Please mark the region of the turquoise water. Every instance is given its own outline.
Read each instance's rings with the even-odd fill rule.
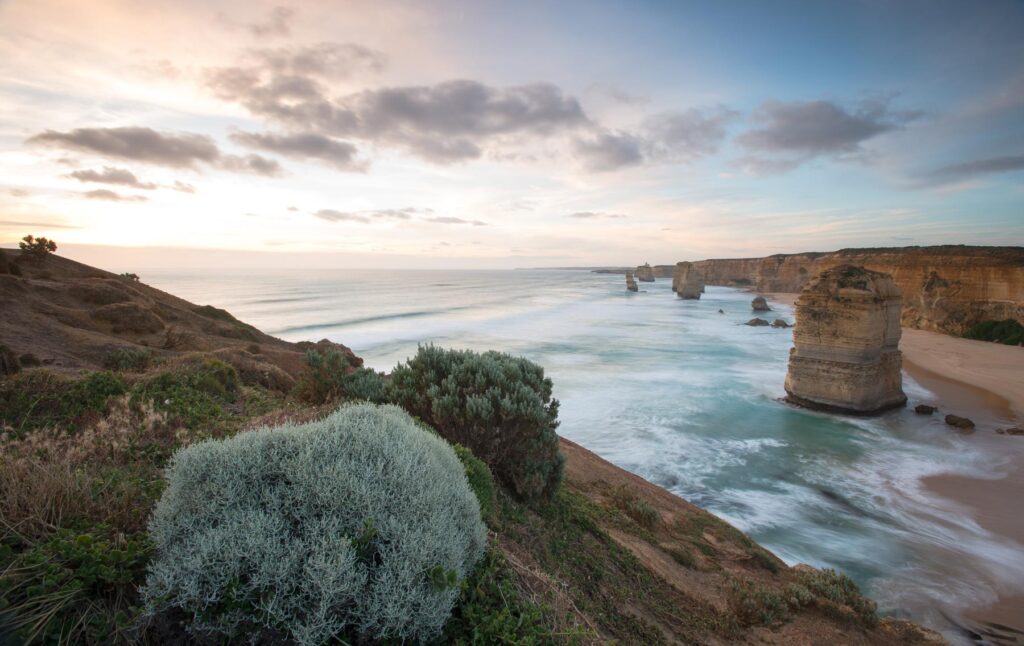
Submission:
[[[919,479],[940,472],[993,478],[1024,457],[1024,444],[994,444],[979,433],[965,437],[952,433],[938,418],[920,417],[905,409],[870,419],[853,419],[796,409],[781,403],[791,330],[742,326],[752,316],[749,293],[711,286],[699,302],[675,299],[668,280],[641,284],[641,293],[626,293],[622,277],[578,271],[341,271],[226,272],[213,279],[201,273],[150,271],[142,280],[192,301],[222,307],[268,333],[290,340],[328,338],[348,345],[372,367],[385,371],[414,353],[419,342],[479,350],[496,349],[527,357],[546,367],[561,403],[561,433],[613,462],[729,520],[788,562],[838,568],[854,577],[885,611],[940,626],[940,610],[955,616],[964,607],[992,602],[998,594],[1024,589],[1024,546],[986,532],[955,504],[926,491]],[[905,375],[905,388],[913,404],[932,395]],[[774,315],[793,322],[792,309],[772,302]],[[975,416],[981,427],[998,421]]]

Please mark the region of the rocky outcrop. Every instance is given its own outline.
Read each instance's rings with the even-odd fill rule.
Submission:
[[[638,286],[631,271],[626,271],[626,290],[633,292],[638,292]]]
[[[765,312],[770,311],[770,307],[768,306],[767,302],[764,297],[760,296],[756,296],[751,303],[751,309],[755,311]]]
[[[810,279],[826,269],[844,264],[852,264],[889,274],[903,297],[902,326],[961,335],[973,325],[982,321],[1012,319],[1024,324],[1024,247],[935,246],[894,248],[848,249],[826,253],[819,252],[769,256],[762,258],[702,260],[694,263],[710,285],[748,286],[763,292],[800,292]]]
[[[755,327],[765,327],[770,325],[769,321],[761,318],[754,318],[745,323],[745,325]]]
[[[975,423],[968,418],[951,414],[945,416],[944,420],[946,424],[955,428],[956,428],[962,432],[972,432],[975,427]]]
[[[914,411],[916,414],[923,415],[931,415],[937,410],[936,407],[924,404],[919,404],[915,406]]]
[[[699,299],[704,290],[704,281],[701,272],[695,267],[694,263],[686,262],[679,262],[676,266],[676,270],[673,276],[672,289],[676,293],[679,298],[688,299]]]
[[[655,282],[655,277],[653,269],[647,262],[645,264],[636,268],[636,279],[642,282]]]
[[[901,355],[898,348],[900,336],[900,293],[888,275],[852,265],[841,265],[821,273],[805,287],[796,304],[796,321],[785,386],[788,401],[811,408],[857,414],[871,414],[904,405],[906,400],[901,381]]]
[[[776,319],[772,322],[771,327],[776,328],[781,328],[783,329],[791,327],[785,320],[781,319]]]

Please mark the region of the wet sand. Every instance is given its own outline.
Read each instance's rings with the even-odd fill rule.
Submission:
[[[922,402],[937,406],[940,410],[935,414],[953,413],[973,419],[978,425],[974,434],[978,442],[991,443],[994,452],[1009,442],[1008,449],[1020,453],[1018,443],[1024,447],[1024,437],[999,435],[994,432],[996,427],[1024,426],[1024,348],[959,338],[933,332],[903,328],[900,346],[905,370],[918,383],[934,395]],[[937,475],[922,479],[922,483],[928,490],[968,508],[974,521],[992,534],[1009,539],[1022,545],[1021,559],[1024,559],[1024,507],[1024,463],[1018,462],[1004,475],[995,474],[993,479],[972,478],[960,475]],[[962,609],[963,617],[970,622],[992,622],[1024,629],[1024,594],[1016,590],[1001,595],[997,603],[984,607]],[[799,294],[773,294],[768,300],[793,306]]]

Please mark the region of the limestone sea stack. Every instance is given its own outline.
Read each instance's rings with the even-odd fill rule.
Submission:
[[[655,282],[655,278],[653,269],[647,262],[643,265],[636,268],[636,279],[642,282]]]
[[[691,262],[678,262],[673,277],[672,290],[677,293],[678,298],[689,299],[699,299],[704,290],[704,284],[703,277],[700,272]]]
[[[632,271],[626,271],[626,290],[633,292],[638,292],[638,286],[636,282]]]
[[[907,399],[902,389],[900,341],[901,294],[889,275],[853,265],[841,265],[822,272],[805,287],[796,303],[796,319],[785,387],[790,402],[815,409],[864,415],[877,413],[904,405]]]
[[[757,296],[751,301],[751,306],[752,310],[761,312],[770,311],[770,308],[767,303],[766,299],[762,296]]]

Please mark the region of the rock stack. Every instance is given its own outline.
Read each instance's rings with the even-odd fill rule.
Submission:
[[[647,262],[643,265],[636,268],[636,279],[642,282],[655,282],[655,278],[653,269]]]
[[[678,262],[673,277],[672,290],[677,293],[677,297],[685,299],[699,299],[704,290],[704,284],[703,277],[700,272],[691,262]]]
[[[770,311],[770,308],[767,303],[766,299],[762,296],[757,296],[752,300],[751,305],[752,310],[762,312]]]
[[[856,414],[872,414],[904,405],[906,400],[901,381],[901,354],[898,348],[900,337],[901,295],[889,275],[852,265],[840,265],[821,273],[804,288],[796,304],[796,320],[785,388],[790,402],[815,409]]]
[[[638,292],[638,286],[636,282],[632,271],[626,271],[626,290],[633,292]]]

